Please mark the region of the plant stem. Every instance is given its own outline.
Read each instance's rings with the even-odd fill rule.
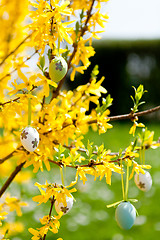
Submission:
[[[60,171],[61,177],[62,185],[65,186],[64,180],[63,169],[64,168],[60,167]]]
[[[127,162],[127,168],[126,179],[126,183],[125,196],[125,201],[127,201],[128,197],[129,181],[129,165]]]
[[[58,54],[59,56],[60,44],[60,36],[58,32]]]
[[[125,202],[125,194],[124,185],[123,172],[122,161],[122,157],[120,161],[121,169],[121,177],[122,189],[123,199]]]
[[[140,163],[142,165],[143,162],[142,157],[142,149],[139,150]]]
[[[143,165],[145,165],[145,149],[143,145],[142,149],[142,153],[143,159],[142,157],[143,161]]]

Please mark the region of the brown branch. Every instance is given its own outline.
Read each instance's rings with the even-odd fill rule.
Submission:
[[[22,146],[19,147],[15,150],[13,151],[9,154],[3,158],[0,158],[0,164],[1,164],[15,155],[13,154],[15,153],[19,150],[21,150]]]
[[[0,66],[6,61],[8,57],[9,57],[16,52],[21,45],[28,39],[30,38],[32,34],[30,34],[24,39],[22,39],[24,40],[20,42],[15,49],[8,54],[2,61],[0,64]]]
[[[107,117],[111,120],[110,121],[122,120],[129,119],[135,119],[133,118],[141,116],[155,112],[160,110],[160,104],[159,106],[143,111],[135,113],[131,113],[122,115]]]
[[[18,101],[20,98],[21,97],[18,97],[12,100],[6,101],[8,102],[0,103],[0,106],[3,106],[10,103]]]
[[[104,165],[105,162],[104,161],[98,162],[97,162],[92,159],[88,164],[78,165],[64,165],[63,162],[57,162],[49,159],[49,163],[50,162],[59,166],[60,167],[65,167],[63,166],[67,167],[77,169],[81,167],[87,168],[87,167],[91,168],[95,166]],[[123,161],[128,158],[130,159],[135,158],[127,155],[121,158],[118,158],[114,160],[112,160],[106,161],[109,163],[118,163],[122,160]],[[116,153],[117,155],[119,154],[117,153]]]
[[[16,102],[21,98],[19,97],[16,98],[3,103],[0,103],[0,106],[4,106],[4,105],[14,102]],[[38,87],[33,85],[32,84],[32,89],[29,91],[31,92],[36,88]],[[23,94],[26,94],[28,92],[23,91]],[[21,89],[21,91],[22,91],[22,90]]]
[[[158,106],[153,108],[143,111],[137,113],[134,115],[138,117],[141,116],[155,112],[160,110],[160,105]]]
[[[152,113],[160,110],[160,106],[158,106],[147,110],[135,113],[134,114],[132,113],[121,115],[113,116],[106,118],[110,121],[114,121],[123,120],[130,119],[132,120],[136,118],[137,117]],[[88,121],[87,124],[95,124],[97,123],[97,119],[95,119]],[[73,123],[68,124],[63,126],[62,127],[63,130],[64,128],[72,125],[76,125]],[[52,132],[54,130],[50,130],[48,131],[43,133],[43,135],[46,135]],[[76,121],[75,119],[74,121]]]
[[[21,170],[25,163],[24,161],[23,163],[22,163],[16,167],[14,171],[13,171],[9,177],[0,190],[0,198],[9,186],[16,176]]]
[[[160,110],[160,104],[159,106],[143,111],[135,113],[132,113],[132,112],[128,114],[113,116],[108,117],[109,121],[115,121],[120,120],[133,119],[133,120],[137,117],[146,115]],[[90,124],[97,123],[97,122],[96,118],[95,120],[88,121],[87,123]]]
[[[79,38],[82,37],[83,37],[83,36],[87,30],[87,25],[91,16],[91,14],[95,0],[92,0],[92,4],[91,4],[90,8],[87,13],[87,17],[83,27],[82,26],[81,32]],[[73,58],[76,53],[77,49],[77,43],[74,43],[73,45],[74,49],[71,56],[70,57],[68,63],[68,69],[70,69],[70,65]]]
[[[93,0],[90,8],[87,13],[87,17],[83,28],[82,28],[80,37],[84,35],[84,34],[87,30],[87,25],[91,16],[91,14],[95,0]]]
[[[7,160],[8,159],[12,157],[13,157],[13,156],[16,151],[16,150],[10,153],[10,154],[5,157],[0,159],[0,164],[1,164]]]
[[[73,45],[74,49],[68,61],[68,69],[70,69],[72,59],[73,59],[77,51],[77,45],[78,47],[77,43],[74,43]]]
[[[51,205],[49,213],[49,218],[48,225],[51,220],[51,216],[53,208],[55,202],[54,195],[52,200],[51,198]],[[48,234],[44,234],[43,239],[44,240],[46,239],[46,235]]]
[[[78,167],[92,167],[100,165],[104,165],[104,161],[98,162],[98,163],[96,162],[92,159],[88,164],[80,165],[65,165],[67,167],[78,169]],[[122,159],[123,161],[127,158],[131,159],[135,157],[132,157],[128,155],[125,156],[121,158],[118,158],[114,160],[110,160],[107,162],[112,163],[119,163]],[[63,167],[64,166],[63,162],[62,161],[58,162],[57,162],[53,160],[49,159],[49,163],[50,162],[59,166],[59,167]],[[114,152],[106,154],[106,156],[119,156],[119,152]],[[70,146],[64,145],[62,146],[68,149],[74,149],[75,147],[76,146],[68,145]],[[153,146],[151,145],[146,145],[141,147],[144,149],[147,150]],[[80,148],[76,150],[84,153],[88,152],[87,151],[87,150],[83,148]],[[95,151],[93,151],[94,156],[99,154]],[[160,143],[160,137],[156,142],[156,143]],[[121,154],[123,155],[127,152],[125,151],[124,150]],[[137,151],[133,151],[135,152],[139,151],[140,149],[137,150]],[[57,144],[59,143],[54,143]],[[155,144],[154,142],[153,145]]]

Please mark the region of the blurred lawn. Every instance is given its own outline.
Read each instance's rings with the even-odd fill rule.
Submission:
[[[112,185],[110,186],[105,183],[105,179],[101,181],[95,181],[92,177],[89,178],[85,186],[79,181],[77,188],[78,188],[78,192],[74,194],[76,201],[70,213],[62,218],[59,233],[55,235],[51,234],[47,234],[47,240],[53,240],[61,237],[65,240],[130,240],[134,239],[139,240],[143,239],[147,240],[156,239],[160,234],[160,149],[155,150],[146,150],[146,164],[152,164],[152,169],[150,170],[153,180],[153,187],[147,194],[138,190],[133,181],[130,181],[129,194],[129,198],[137,198],[139,201],[135,205],[139,213],[136,223],[129,231],[122,230],[118,227],[114,216],[115,212],[114,208],[107,209],[106,205],[117,201],[122,200],[120,176],[116,174],[113,174],[112,179]],[[30,184],[25,184],[20,193],[23,199],[29,198],[28,199],[30,206],[24,209],[23,219],[25,223],[25,233],[10,239],[14,240],[27,239],[31,239],[31,234],[27,232],[27,228],[32,227],[40,227],[39,219],[49,212],[49,206],[40,205],[35,208],[36,204],[32,202],[31,197],[32,197],[39,192],[33,184],[37,181],[43,184],[46,179],[51,182],[60,182],[59,168],[55,167],[50,173],[46,171],[37,174]],[[128,134],[131,124],[121,124],[115,123],[113,129],[109,130],[106,134],[100,135],[91,131],[87,134],[84,140],[87,144],[88,139],[98,145],[104,143],[106,149],[110,148],[113,151],[117,151],[121,148],[123,149],[128,146],[133,137]],[[157,140],[160,135],[160,126],[157,124],[146,124],[149,130],[155,130],[155,140]],[[71,169],[67,169],[66,178],[68,182],[74,180],[75,171]],[[19,190],[19,186],[15,184],[14,192]],[[16,219],[20,221],[20,217]]]

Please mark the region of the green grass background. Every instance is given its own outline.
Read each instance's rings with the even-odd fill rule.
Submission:
[[[115,218],[115,208],[106,209],[106,205],[118,201],[122,199],[121,184],[120,177],[117,173],[112,175],[112,182],[111,186],[107,185],[104,178],[102,181],[94,181],[94,177],[89,177],[85,185],[79,181],[76,187],[78,190],[74,195],[76,201],[70,213],[62,217],[60,221],[61,225],[58,234],[48,234],[46,238],[48,240],[53,240],[61,237],[65,240],[137,240],[146,239],[144,240],[157,239],[160,235],[160,149],[153,150],[151,149],[146,151],[146,164],[151,164],[152,168],[150,171],[153,181],[153,187],[149,192],[145,193],[140,191],[135,185],[133,180],[130,181],[129,190],[129,198],[136,198],[140,201],[134,204],[138,211],[139,215],[134,226],[129,231],[122,230],[118,227]],[[40,172],[35,175],[34,179],[31,180],[30,184],[26,184],[21,188],[15,183],[12,185],[11,192],[20,194],[23,200],[27,200],[29,203],[29,207],[23,209],[24,215],[20,218],[16,219],[25,223],[25,233],[11,237],[12,240],[31,239],[32,235],[26,230],[30,227],[40,227],[39,219],[48,214],[49,210],[49,205],[43,205],[38,206],[30,199],[38,193],[38,191],[34,184],[37,181],[43,184],[46,179],[50,182],[60,182],[60,175],[58,167],[53,166],[51,172],[44,171],[43,173]],[[128,133],[132,123],[113,123],[113,129],[109,130],[106,134],[99,135],[91,130],[88,133],[85,137],[84,142],[87,143],[88,139],[98,145],[104,143],[106,149],[110,149],[113,151],[119,151],[120,148],[125,149],[133,139]],[[156,131],[154,139],[157,140],[160,135],[160,125],[148,122],[145,126],[150,130]],[[74,179],[75,171],[74,169],[67,169],[66,176],[66,182],[67,184]]]

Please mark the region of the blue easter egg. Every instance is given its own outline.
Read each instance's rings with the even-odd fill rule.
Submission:
[[[136,217],[136,210],[134,206],[129,202],[121,202],[116,209],[115,213],[115,217],[117,222],[120,227],[121,228],[126,230],[130,229],[133,225],[135,221]]]

